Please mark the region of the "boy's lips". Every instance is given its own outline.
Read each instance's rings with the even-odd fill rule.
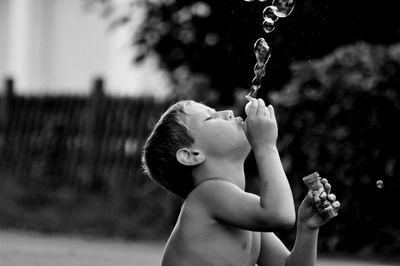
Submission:
[[[242,127],[244,126],[244,122],[242,118],[239,116],[240,117],[236,117],[235,120],[237,120],[238,124]]]

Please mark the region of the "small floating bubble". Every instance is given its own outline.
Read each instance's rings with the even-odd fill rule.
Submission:
[[[275,11],[276,12],[278,11],[276,6],[267,6],[263,11],[263,16],[264,20],[269,19],[271,19],[274,23],[277,19],[278,20],[279,17],[275,15]]]
[[[377,188],[383,188],[384,186],[384,182],[382,180],[378,180],[377,182],[376,180],[376,184]]]
[[[294,0],[274,0],[272,3],[273,6],[277,7],[277,8],[276,12],[274,12],[276,16],[281,17],[281,18],[289,16],[290,14],[293,10],[295,4]]]

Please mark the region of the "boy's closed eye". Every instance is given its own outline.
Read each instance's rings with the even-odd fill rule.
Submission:
[[[212,109],[208,112],[206,119],[204,120],[207,121],[213,119],[214,119],[216,112],[217,114],[216,110]]]

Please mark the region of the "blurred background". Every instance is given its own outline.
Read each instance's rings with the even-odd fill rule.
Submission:
[[[0,164],[0,225],[2,229],[141,240],[165,241],[174,225],[182,201],[167,193],[142,174],[140,166],[141,147],[160,114],[174,101],[187,98],[198,100],[217,108],[229,108],[243,116],[244,96],[250,87],[255,61],[253,43],[260,37],[265,38],[273,52],[258,96],[275,106],[280,130],[278,148],[298,206],[307,192],[301,177],[316,171],[329,180],[342,205],[340,215],[320,230],[319,254],[334,254],[365,258],[400,259],[400,219],[398,215],[400,181],[399,176],[400,130],[397,124],[400,117],[400,23],[394,1],[362,1],[298,0],[291,15],[276,22],[274,31],[266,34],[261,26],[263,9],[272,1],[212,0],[0,0]],[[246,161],[248,191],[254,191],[257,186],[257,173],[251,153]],[[295,230],[278,233],[289,248],[293,247]]]

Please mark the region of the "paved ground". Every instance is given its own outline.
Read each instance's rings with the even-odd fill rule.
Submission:
[[[54,236],[44,236],[36,233],[0,232],[0,266],[129,266],[159,266],[161,261],[162,247],[161,243],[133,242],[126,242],[117,240],[84,239],[76,237]],[[318,266],[375,266],[382,265],[389,266],[400,265],[400,264],[390,264],[374,263],[363,261],[340,260],[324,258],[325,259],[319,259]]]

